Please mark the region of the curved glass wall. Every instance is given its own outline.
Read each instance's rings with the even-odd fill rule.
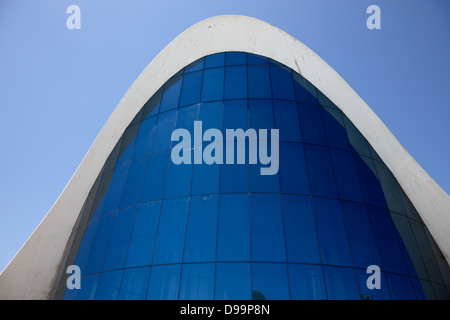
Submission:
[[[186,67],[167,82],[145,105],[129,126],[106,163],[85,204],[65,264],[75,264],[81,268],[82,290],[64,290],[66,277],[62,277],[58,289],[65,299],[430,299],[449,298],[449,268],[418,214],[386,166],[348,118],[316,88],[294,71],[270,59],[240,52],[226,52],[205,57]],[[194,121],[202,121],[202,130],[219,129],[226,141],[225,129],[279,129],[279,171],[273,175],[260,175],[261,163],[249,164],[248,154],[244,164],[175,164],[171,161],[172,131],[184,127],[194,138]],[[369,265],[379,266],[381,273],[381,289],[368,289],[366,282],[370,275],[366,271]],[[195,148],[205,149],[210,142],[190,148],[193,160]],[[269,149],[271,136],[267,135]]]

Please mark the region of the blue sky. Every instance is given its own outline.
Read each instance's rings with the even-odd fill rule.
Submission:
[[[450,19],[450,0],[370,0],[220,0],[159,1],[95,0],[0,0],[0,140],[1,146],[0,169],[0,271],[6,266],[55,202],[117,104],[141,72],[170,41],[193,24],[209,17],[224,14],[248,15],[269,22],[290,34],[312,49],[343,77],[383,121],[405,148],[446,192],[450,193],[450,143],[450,105],[448,96],[450,85]],[[68,30],[66,8],[73,3],[81,8],[81,30]],[[381,8],[381,30],[368,30],[366,9],[373,3]]]

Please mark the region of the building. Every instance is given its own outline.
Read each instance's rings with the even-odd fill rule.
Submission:
[[[260,20],[239,16],[219,16],[199,22],[172,41],[146,68],[120,102],[63,192],[36,230],[0,276],[0,299],[449,299],[450,198],[402,147],[380,120],[343,79],[312,51],[286,33]],[[270,152],[279,151],[279,170],[263,175],[260,169],[268,166],[267,161],[252,162],[248,154],[240,164],[174,163],[171,152],[177,143],[170,138],[175,129],[186,129],[194,140],[188,149],[192,160],[199,149],[203,155],[210,142],[205,138],[195,141],[195,121],[202,121],[202,133],[209,129],[218,129],[227,143],[226,129],[255,129],[261,146],[270,146]],[[67,269],[70,264],[81,267],[81,290],[66,289]],[[369,289],[367,268],[374,265],[380,268],[380,289]],[[236,157],[240,152],[237,142],[232,149],[222,148],[225,158],[233,149]],[[276,138],[270,129],[279,129],[278,146],[271,145]],[[260,129],[268,129],[272,134],[262,138]]]

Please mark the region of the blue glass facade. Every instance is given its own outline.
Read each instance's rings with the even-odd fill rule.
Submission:
[[[146,103],[127,129],[106,163],[82,211],[86,221],[79,223],[66,265],[80,265],[82,276],[82,290],[65,290],[64,299],[425,299],[449,298],[450,274],[448,266],[415,209],[386,166],[348,118],[316,88],[294,71],[270,59],[240,52],[226,52],[205,57],[186,67],[173,77]],[[170,157],[172,147],[171,134],[177,128],[186,128],[192,136],[196,120],[202,121],[203,129],[216,128],[225,133],[225,129],[280,129],[279,170],[276,175],[260,175],[260,164],[174,164]],[[381,289],[368,290],[366,269],[371,264],[381,268]]]

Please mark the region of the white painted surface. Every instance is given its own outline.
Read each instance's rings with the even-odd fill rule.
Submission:
[[[283,31],[265,22],[252,18],[241,16],[218,16],[203,21],[193,26],[174,39],[145,69],[125,95],[99,134],[78,168],[60,196],[40,224],[10,263],[0,275],[0,299],[46,299],[51,289],[56,272],[66,244],[84,202],[105,161],[128,125],[147,100],[173,75],[185,66],[206,55],[227,51],[243,51],[269,57],[282,63],[296,71],[306,78],[339,107],[363,134],[392,172],[420,214],[449,263],[450,253],[450,198],[431,178],[407,152],[375,114],[338,74],[310,49]]]

